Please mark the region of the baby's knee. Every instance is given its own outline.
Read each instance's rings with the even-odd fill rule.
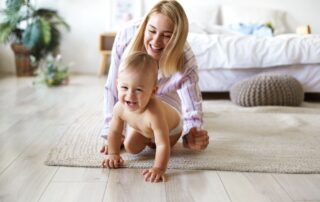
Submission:
[[[141,152],[141,150],[142,149],[138,148],[131,143],[128,142],[130,141],[125,141],[124,143],[124,147],[126,151],[127,152],[133,154],[137,154]]]

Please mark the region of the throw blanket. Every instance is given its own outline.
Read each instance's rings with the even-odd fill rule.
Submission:
[[[194,52],[200,69],[227,68],[231,69],[234,68],[262,68],[286,65],[301,64],[313,64],[320,63],[320,35],[300,35],[292,34],[280,35],[273,37],[260,37],[248,35],[236,34],[210,34],[189,33],[188,41]]]

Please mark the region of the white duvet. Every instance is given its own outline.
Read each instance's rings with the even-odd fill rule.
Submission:
[[[194,33],[189,33],[188,37],[188,41],[197,59],[200,69],[225,68],[253,68],[262,67],[262,68],[295,64],[311,64],[320,63],[320,35],[293,35],[295,34],[280,35],[273,37],[259,37],[236,34],[213,34],[213,35]]]

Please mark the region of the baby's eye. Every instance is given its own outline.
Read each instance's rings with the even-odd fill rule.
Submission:
[[[128,87],[124,86],[121,86],[121,89],[124,90],[128,90]]]
[[[136,89],[137,92],[143,92],[143,89]]]

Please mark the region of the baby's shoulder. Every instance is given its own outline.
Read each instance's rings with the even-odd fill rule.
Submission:
[[[160,99],[156,98],[152,98],[149,103],[148,106],[147,110],[145,111],[147,116],[152,117],[157,117],[161,116],[161,115],[163,111],[164,106],[162,101]]]
[[[123,107],[122,102],[121,104],[118,100],[118,102],[116,102],[113,109],[113,113],[119,114],[123,111]]]
[[[156,111],[160,109],[163,105],[162,101],[158,98],[156,97],[152,97],[154,98],[151,98],[148,104],[148,109],[152,111]]]

